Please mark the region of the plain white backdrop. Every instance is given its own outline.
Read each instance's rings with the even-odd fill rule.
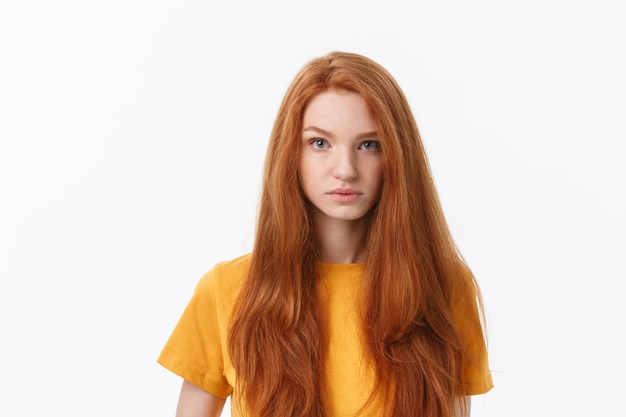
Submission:
[[[17,417],[49,414],[68,416],[173,416],[181,380],[154,362],[202,274],[216,263],[251,250],[261,171],[267,140],[280,100],[293,76],[307,60],[336,49],[363,53],[384,65],[402,85],[416,115],[453,235],[482,287],[487,311],[491,361],[496,388],[474,400],[474,416],[625,415],[621,399],[626,388],[624,279],[626,146],[625,26],[618,1],[364,1],[94,1],[8,1],[0,7],[0,415]]]

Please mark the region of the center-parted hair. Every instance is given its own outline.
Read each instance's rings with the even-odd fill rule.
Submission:
[[[364,275],[359,309],[365,345],[376,375],[370,400],[383,398],[384,416],[450,416],[455,398],[465,395],[462,375],[464,361],[469,360],[453,314],[478,318],[479,294],[472,275],[455,247],[444,217],[415,120],[404,94],[391,75],[379,64],[359,54],[334,52],[308,63],[295,77],[280,106],[268,146],[255,240],[250,268],[234,310],[229,333],[229,352],[236,371],[243,405],[252,417],[323,416],[325,400],[321,386],[324,371],[325,319],[316,299],[316,280],[317,244],[310,205],[305,198],[298,181],[298,166],[301,149],[302,121],[307,104],[318,94],[329,89],[343,89],[357,92],[363,97],[376,124],[383,162],[383,186],[379,202],[372,208],[368,235],[364,244]]]

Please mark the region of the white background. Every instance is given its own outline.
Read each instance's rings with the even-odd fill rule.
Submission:
[[[218,261],[234,257],[251,249],[262,165],[268,136],[279,102],[294,74],[310,59],[336,49],[362,53],[385,65],[405,90],[417,118],[452,232],[482,286],[487,310],[491,360],[496,388],[474,400],[474,416],[624,415],[622,395],[626,389],[624,278],[626,145],[625,29],[618,1],[419,1],[415,2],[309,1],[47,1],[7,0],[0,9],[0,416],[173,416],[180,379],[154,362],[201,275]]]

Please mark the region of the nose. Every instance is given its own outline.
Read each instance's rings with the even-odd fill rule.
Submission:
[[[352,152],[343,150],[338,150],[335,156],[333,163],[333,174],[337,179],[344,180],[352,180],[357,177],[358,171],[356,165],[355,156]]]

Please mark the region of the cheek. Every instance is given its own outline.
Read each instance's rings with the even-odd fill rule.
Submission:
[[[384,180],[384,175],[383,170],[382,163],[379,163],[372,171],[372,176],[371,180],[380,195],[383,186]]]
[[[317,182],[314,177],[314,171],[312,168],[310,161],[306,160],[306,158],[302,158],[298,166],[297,174],[299,183],[302,190],[305,194],[309,193],[313,184]]]
[[[297,170],[297,175],[300,183],[303,184],[306,180],[308,176],[308,172],[307,168],[306,163],[305,161],[301,159],[298,165]]]

